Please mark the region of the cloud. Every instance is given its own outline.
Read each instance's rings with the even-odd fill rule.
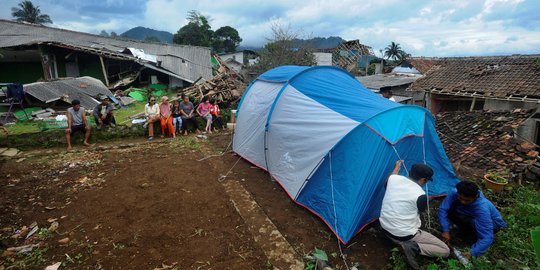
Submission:
[[[505,41],[505,43],[511,43],[519,40],[520,39],[516,36],[509,36],[511,37],[507,37]]]
[[[402,48],[413,55],[436,56],[448,56],[529,53],[539,53],[540,43],[540,17],[537,12],[540,8],[540,0],[471,0],[435,1],[412,0],[405,3],[400,0],[368,0],[364,1],[350,0],[314,0],[308,2],[297,0],[248,1],[242,0],[217,1],[213,0],[111,0],[94,1],[72,0],[32,0],[43,12],[50,15],[54,22],[54,26],[94,33],[98,33],[103,30],[121,33],[133,27],[142,26],[174,33],[187,23],[186,16],[189,10],[196,10],[211,18],[210,24],[214,30],[227,25],[236,28],[243,39],[242,45],[253,46],[262,46],[271,34],[270,27],[273,21],[278,21],[285,25],[289,25],[296,31],[307,37],[317,37],[339,36],[348,40],[358,39],[363,43],[372,47],[376,53],[393,41],[401,44]],[[10,8],[0,9],[0,18],[11,19]],[[1,0],[4,6],[16,6],[21,0]]]

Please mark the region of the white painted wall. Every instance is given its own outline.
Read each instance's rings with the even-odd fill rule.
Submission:
[[[332,64],[332,54],[330,53],[314,52],[316,53],[313,53],[315,57],[317,67],[318,66],[331,66]]]

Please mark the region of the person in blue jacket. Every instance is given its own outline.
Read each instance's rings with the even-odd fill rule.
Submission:
[[[461,181],[456,185],[456,189],[452,190],[441,204],[439,210],[439,219],[442,229],[442,238],[447,244],[451,238],[450,233],[451,223],[457,226],[458,230],[466,234],[472,232],[477,241],[472,245],[470,253],[466,252],[463,254],[469,258],[473,256],[477,257],[483,255],[487,250],[494,240],[494,234],[499,230],[507,227],[507,225],[493,203],[488,200],[479,189],[477,185],[469,181]]]

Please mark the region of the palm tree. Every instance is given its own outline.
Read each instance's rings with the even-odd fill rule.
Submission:
[[[37,24],[52,23],[52,21],[49,16],[45,14],[41,14],[39,6],[34,6],[32,2],[28,0],[25,0],[18,4],[18,7],[12,7],[12,16],[16,18],[16,21],[21,22],[25,22]]]
[[[401,51],[398,56],[398,59],[401,61],[405,60],[411,57],[411,54],[404,52],[406,51]]]
[[[394,60],[399,59],[403,56],[407,55],[401,48],[399,43],[391,42],[391,44],[386,47],[384,52],[384,56],[388,59],[392,58]]]

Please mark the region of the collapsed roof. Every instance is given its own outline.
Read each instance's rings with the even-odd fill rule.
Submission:
[[[76,99],[80,100],[81,106],[87,109],[93,109],[99,102],[95,99],[99,96],[104,95],[109,97],[113,95],[111,91],[99,80],[91,77],[81,77],[77,78],[73,78],[47,82],[38,82],[24,85],[24,91],[29,95],[44,103],[50,103],[59,100],[69,103],[73,100]]]
[[[530,110],[517,109],[513,111],[499,111],[447,112],[437,115],[437,131],[450,159],[454,164],[479,169],[509,169],[514,172],[519,173],[528,165],[534,163],[539,152],[534,151],[535,147],[531,143],[527,143],[518,136],[515,135],[515,131],[534,113]]]
[[[373,90],[379,90],[384,87],[390,87],[405,86],[411,84],[419,78],[418,76],[413,76],[401,75],[393,73],[388,73],[384,74],[378,74],[367,76],[360,76],[356,78],[366,87]]]
[[[183,45],[154,43],[107,37],[45,26],[4,20],[0,20],[0,48],[6,48],[24,45],[45,44],[64,47],[116,59],[136,61],[142,65],[168,74],[191,83],[200,78],[206,80],[212,78],[211,56],[209,48]]]

